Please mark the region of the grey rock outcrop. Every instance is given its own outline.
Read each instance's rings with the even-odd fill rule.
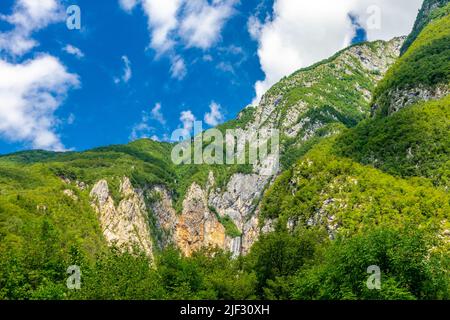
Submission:
[[[109,244],[114,245],[124,250],[134,251],[135,246],[146,253],[149,257],[153,257],[152,243],[149,226],[146,207],[142,191],[133,188],[129,179],[125,176],[120,183],[120,193],[123,198],[116,207],[109,190],[108,182],[104,180],[97,181],[90,194],[92,201],[92,205],[99,215],[100,224],[102,228],[103,234]]]

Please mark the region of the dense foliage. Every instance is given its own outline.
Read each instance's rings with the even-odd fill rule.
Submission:
[[[262,237],[248,256],[234,260],[226,253],[219,250],[205,249],[188,258],[183,256],[176,249],[170,248],[158,255],[153,266],[145,255],[123,253],[114,248],[106,250],[92,258],[87,257],[75,245],[66,253],[60,251],[50,228],[42,226],[41,240],[30,249],[0,251],[0,299],[105,299],[109,300],[126,299],[134,300],[157,299],[405,299],[450,299],[449,252],[438,249],[442,242],[433,231],[406,226],[399,229],[377,228],[353,237],[341,237],[331,242],[322,230],[299,228],[294,234],[282,229]],[[78,265],[81,271],[81,285],[79,290],[69,290],[66,285],[69,275],[66,271],[69,265]],[[372,291],[367,285],[371,274],[366,271],[369,266],[378,266],[381,272],[381,289]]]
[[[214,248],[206,248],[186,257],[172,247],[154,253],[153,261],[137,250],[133,253],[107,246],[95,212],[90,205],[89,190],[98,179],[107,179],[115,201],[119,201],[118,183],[123,176],[128,176],[137,188],[163,184],[172,191],[179,209],[187,189],[194,181],[205,187],[211,170],[220,188],[234,172],[251,172],[250,166],[174,165],[170,160],[171,144],[142,140],[122,146],[112,146],[79,153],[23,152],[0,157],[0,299],[450,299],[450,97],[416,104],[389,116],[363,120],[369,109],[369,102],[355,92],[355,84],[372,91],[375,74],[365,75],[355,70],[343,74],[336,56],[284,79],[269,91],[269,95],[284,95],[278,110],[284,120],[286,108],[303,100],[313,106],[304,112],[306,117],[324,124],[307,143],[297,145],[295,138],[283,137],[282,173],[264,194],[260,209],[261,226],[270,221],[274,231],[261,235],[247,256],[232,259],[230,254]],[[413,43],[376,90],[376,102],[383,102],[383,96],[395,89],[419,85],[432,86],[449,84],[449,5],[430,12],[422,10],[410,39]],[[244,127],[254,119],[255,108],[249,107],[243,111],[238,119],[220,126],[219,130]],[[68,266],[79,265],[81,272],[81,288],[73,291],[67,288]],[[380,270],[381,288],[374,289],[367,285],[372,274],[367,271],[373,265]],[[219,218],[229,236],[237,237],[241,234],[230,218]],[[297,87],[294,80],[316,81],[319,73],[320,80],[314,88]],[[423,8],[434,8],[449,1],[429,0]],[[371,51],[379,44],[369,44]]]
[[[420,103],[402,110],[392,116],[365,121],[360,124],[353,130],[349,130],[339,137],[335,146],[335,153],[351,158],[358,162],[372,165],[388,173],[404,177],[420,176],[430,178],[435,185],[450,186],[450,95],[440,100]]]
[[[441,11],[445,10],[446,14],[441,18],[431,21],[420,34],[417,39],[387,73],[385,77],[375,91],[374,100],[379,109],[377,112],[383,115],[388,115],[389,97],[394,91],[415,88],[434,88],[440,85],[447,86],[450,82],[450,19],[450,3],[445,7],[440,9]]]

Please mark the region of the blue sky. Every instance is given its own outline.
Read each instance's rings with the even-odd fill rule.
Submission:
[[[72,150],[84,150],[103,145],[126,143],[133,139],[147,137],[164,140],[169,138],[172,131],[180,127],[190,128],[192,119],[203,120],[212,125],[231,119],[283,76],[326,57],[352,42],[364,40],[386,39],[408,33],[421,2],[417,0],[411,9],[411,1],[398,0],[399,6],[393,6],[386,1],[378,0],[382,13],[382,29],[369,30],[366,16],[369,3],[365,7],[348,0],[342,0],[345,5],[333,9],[336,1],[316,0],[330,4],[328,9],[313,5],[311,1],[275,0],[260,1],[254,0],[189,0],[110,0],[106,1],[78,0],[65,1],[41,0],[45,7],[37,7],[29,0],[1,0],[0,5],[0,154],[27,149]],[[69,5],[78,5],[81,10],[81,30],[69,30],[66,25],[64,11]],[[405,10],[400,17],[391,17],[394,10]],[[323,29],[319,36],[315,34]]]

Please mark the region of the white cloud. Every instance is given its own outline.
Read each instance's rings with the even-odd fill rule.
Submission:
[[[380,9],[380,30],[368,30],[368,40],[382,39],[387,40],[394,37],[407,34],[411,29],[421,3],[421,0],[325,0],[299,0],[295,1],[287,0],[275,0],[273,10],[273,17],[263,22],[252,16],[248,22],[248,30],[251,36],[259,42],[258,53],[261,66],[265,74],[265,79],[255,84],[256,97],[252,104],[258,103],[262,96],[269,88],[283,77],[292,73],[300,68],[308,66],[332,55],[350,44],[355,34],[355,28],[350,19],[349,14],[356,16],[362,25],[367,25],[367,20],[373,18],[373,12],[367,13],[370,6],[377,5]]]
[[[254,16],[250,16],[250,17],[248,20],[247,25],[248,31],[253,40],[258,40],[261,34],[263,28],[263,24],[258,18]]]
[[[148,26],[151,33],[151,47],[156,50],[159,54],[163,53],[172,48],[175,42],[174,41],[171,34],[177,27],[179,23],[177,15],[180,8],[184,1],[185,0],[143,0],[143,8],[148,17]]]
[[[233,65],[231,63],[222,61],[217,64],[216,68],[222,71],[222,72],[235,73],[235,71]]]
[[[182,80],[186,75],[187,73],[187,69],[183,58],[179,56],[174,56],[172,59],[172,65],[170,70],[172,78],[174,78],[178,80]]]
[[[148,123],[142,122],[138,124],[137,124],[132,128],[132,132],[130,136],[130,140],[135,141],[135,140],[149,138],[149,133],[154,129],[147,124]]]
[[[360,19],[358,19],[361,24],[367,31],[368,40],[372,41],[377,40],[389,40],[397,36],[407,35],[411,32],[415,19],[424,0],[361,0],[353,2],[353,13]],[[379,28],[376,28],[376,24],[371,23],[378,18],[377,17],[378,11],[380,15]]]
[[[65,52],[74,56],[79,59],[81,59],[85,56],[83,52],[78,48],[72,45],[68,44],[63,49]]]
[[[159,122],[160,124],[165,125],[166,123],[166,121],[161,111],[162,107],[160,103],[157,103],[153,109],[151,111],[151,115],[152,119],[153,119]]]
[[[204,120],[208,125],[212,126],[216,126],[222,122],[223,122],[224,118],[224,117],[221,111],[221,106],[218,104],[214,102],[213,101],[210,105],[210,112],[205,114],[204,119]]]
[[[183,130],[182,134],[185,138],[186,137],[190,135],[194,125],[194,123],[196,120],[196,119],[191,110],[186,110],[188,111],[182,111],[180,115],[180,120],[182,124],[182,130]]]
[[[129,81],[131,79],[132,75],[131,67],[131,63],[127,56],[122,56],[122,59],[124,63],[124,73],[122,77],[122,79],[125,83]]]
[[[161,140],[155,135],[151,135],[156,129],[150,125],[150,120],[155,120],[164,125],[167,123],[161,111],[162,107],[161,103],[157,103],[153,109],[149,112],[143,110],[140,122],[134,125],[129,138],[133,141],[138,139],[142,139],[147,138],[157,141]]]
[[[213,57],[209,54],[207,54],[203,56],[202,59],[203,61],[207,62],[211,62],[213,61]]]
[[[155,141],[159,142],[162,140],[156,135],[154,135],[150,137],[150,139]]]
[[[38,44],[35,40],[31,38],[32,33],[44,28],[50,24],[62,21],[64,20],[64,13],[58,0],[42,0],[38,1],[32,0],[16,0],[13,8],[13,12],[9,15],[0,15],[0,19],[14,26],[12,30],[4,33],[0,33],[0,51],[4,51],[12,55],[19,56],[28,52]]]
[[[158,58],[165,54],[170,57],[172,63],[171,72],[172,76],[177,79],[183,79],[186,73],[186,69],[184,61],[180,57],[177,51],[181,46],[189,48],[198,48],[204,50],[208,49],[218,42],[221,36],[221,32],[225,24],[234,13],[235,7],[239,0],[140,0],[143,9],[148,18],[148,27],[150,34],[150,47],[155,50]],[[135,1],[119,0],[122,8],[129,12],[138,3]]]
[[[129,82],[132,76],[131,63],[128,57],[126,56],[122,56],[121,58],[124,64],[123,71],[123,76],[122,74],[121,78],[115,78],[114,81],[117,85],[118,84],[121,82],[125,83]]]
[[[203,49],[208,49],[218,41],[220,37],[221,31],[225,23],[233,14],[235,12],[234,7],[238,1],[234,0],[216,0],[211,3],[205,0],[191,0],[186,3],[185,13],[180,26],[180,35],[188,47],[195,47]]]
[[[122,9],[128,12],[131,12],[138,3],[138,0],[119,0],[119,3]]]
[[[142,117],[139,123],[135,124],[132,129],[132,131],[129,138],[133,141],[135,140],[149,138],[154,128],[149,125],[149,122],[150,118],[147,112],[143,111],[145,112],[142,112]]]
[[[65,67],[54,57],[47,55],[41,55],[34,59],[26,61],[20,64],[12,64],[0,59],[0,103],[0,136],[12,142],[25,142],[33,148],[60,151],[66,150],[55,131],[58,121],[54,114],[61,104],[68,90],[79,85],[78,75],[68,73]]]
[[[208,49],[219,40],[221,31],[226,22],[235,12],[234,7],[240,1],[236,0],[212,0],[214,1],[203,0],[142,0],[143,8],[148,17],[148,26],[151,33],[151,47],[161,54],[171,49],[181,40],[184,45],[203,49]]]

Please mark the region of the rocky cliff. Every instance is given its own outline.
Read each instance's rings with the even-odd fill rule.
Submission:
[[[103,234],[109,244],[114,245],[125,250],[133,251],[136,246],[150,257],[153,255],[153,247],[150,232],[146,207],[143,192],[133,187],[127,177],[123,177],[120,186],[120,193],[123,198],[116,207],[109,190],[108,184],[106,180],[101,180],[97,182],[90,193],[92,200],[92,205],[99,215],[99,219]]]

